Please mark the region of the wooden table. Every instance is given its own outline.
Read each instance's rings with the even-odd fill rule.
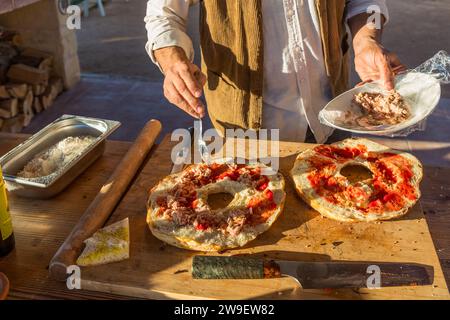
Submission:
[[[0,270],[7,274],[11,283],[10,298],[123,298],[112,294],[79,290],[69,291],[64,284],[48,279],[47,266],[54,253],[92,200],[102,184],[107,179],[130,145],[125,142],[108,141],[105,155],[92,166],[61,194],[53,199],[49,200],[27,200],[11,197],[11,207],[16,239],[16,250],[6,257],[0,259]],[[448,284],[450,277],[450,237],[448,233],[450,225],[450,195],[448,182],[450,177],[450,169],[442,168],[425,168],[427,174],[422,184],[423,195],[422,204],[446,278]],[[26,135],[12,135],[0,134],[0,155],[5,153],[24,139]]]
[[[94,298],[98,299],[119,297],[101,293],[75,290],[68,290],[65,283],[55,281],[48,278],[48,264],[58,248],[70,232],[101,187],[111,174],[130,146],[130,142],[107,141],[105,154],[90,167],[63,192],[50,200],[33,200],[10,196],[10,207],[12,215],[16,244],[16,249],[6,257],[0,259],[0,270],[7,274],[11,284],[10,299],[24,298],[31,299]],[[23,141],[28,135],[0,133],[0,155],[2,155]]]

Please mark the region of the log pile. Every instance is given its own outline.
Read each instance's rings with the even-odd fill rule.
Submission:
[[[17,44],[17,35],[12,35],[12,31],[7,32],[0,30],[0,131],[5,132],[20,132],[22,128],[29,125],[34,115],[47,109],[52,105],[54,100],[63,90],[63,83],[62,79],[55,75],[52,69],[53,63],[53,56],[46,52],[32,48],[22,47]]]

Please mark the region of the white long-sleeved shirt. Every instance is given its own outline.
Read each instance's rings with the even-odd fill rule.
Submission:
[[[315,7],[315,0],[262,0],[264,50],[264,69],[263,116],[262,127],[269,129],[280,129],[280,141],[304,141],[308,126],[310,127],[318,143],[323,143],[332,134],[332,129],[321,124],[318,119],[318,113],[331,98],[331,90],[328,78],[326,74],[321,41],[319,23]],[[145,20],[148,37],[146,49],[153,62],[157,63],[153,54],[153,50],[169,46],[178,46],[184,49],[188,58],[192,61],[194,57],[194,51],[192,42],[186,32],[186,28],[189,10],[189,6],[198,2],[198,0],[148,0]],[[377,6],[387,21],[388,13],[385,0],[346,0],[346,19],[367,11],[370,6]]]

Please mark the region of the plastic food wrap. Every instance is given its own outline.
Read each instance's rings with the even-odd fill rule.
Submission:
[[[398,124],[371,126],[359,126],[353,119],[363,114],[359,107],[352,105],[352,99],[356,93],[364,92],[388,94],[378,83],[368,83],[362,86],[354,88],[340,95],[327,104],[323,110],[319,113],[319,119],[321,123],[339,129],[357,133],[387,136],[406,136],[415,131],[425,129],[426,121],[427,116],[431,114],[439,102],[441,93],[440,83],[446,84],[450,83],[450,55],[444,51],[439,51],[437,54],[417,67],[397,76],[395,80],[395,88],[410,107],[411,116],[406,120]],[[351,119],[348,115],[352,115]]]
[[[442,83],[446,84],[450,84],[450,56],[447,52],[442,50],[437,53],[431,58],[420,65],[412,71],[428,74],[434,77]]]

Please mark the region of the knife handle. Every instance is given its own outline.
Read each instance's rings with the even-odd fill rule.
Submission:
[[[274,261],[265,261],[261,259],[251,259],[238,257],[216,256],[194,256],[192,266],[192,276],[196,279],[252,279],[275,278],[281,277],[280,268]]]

